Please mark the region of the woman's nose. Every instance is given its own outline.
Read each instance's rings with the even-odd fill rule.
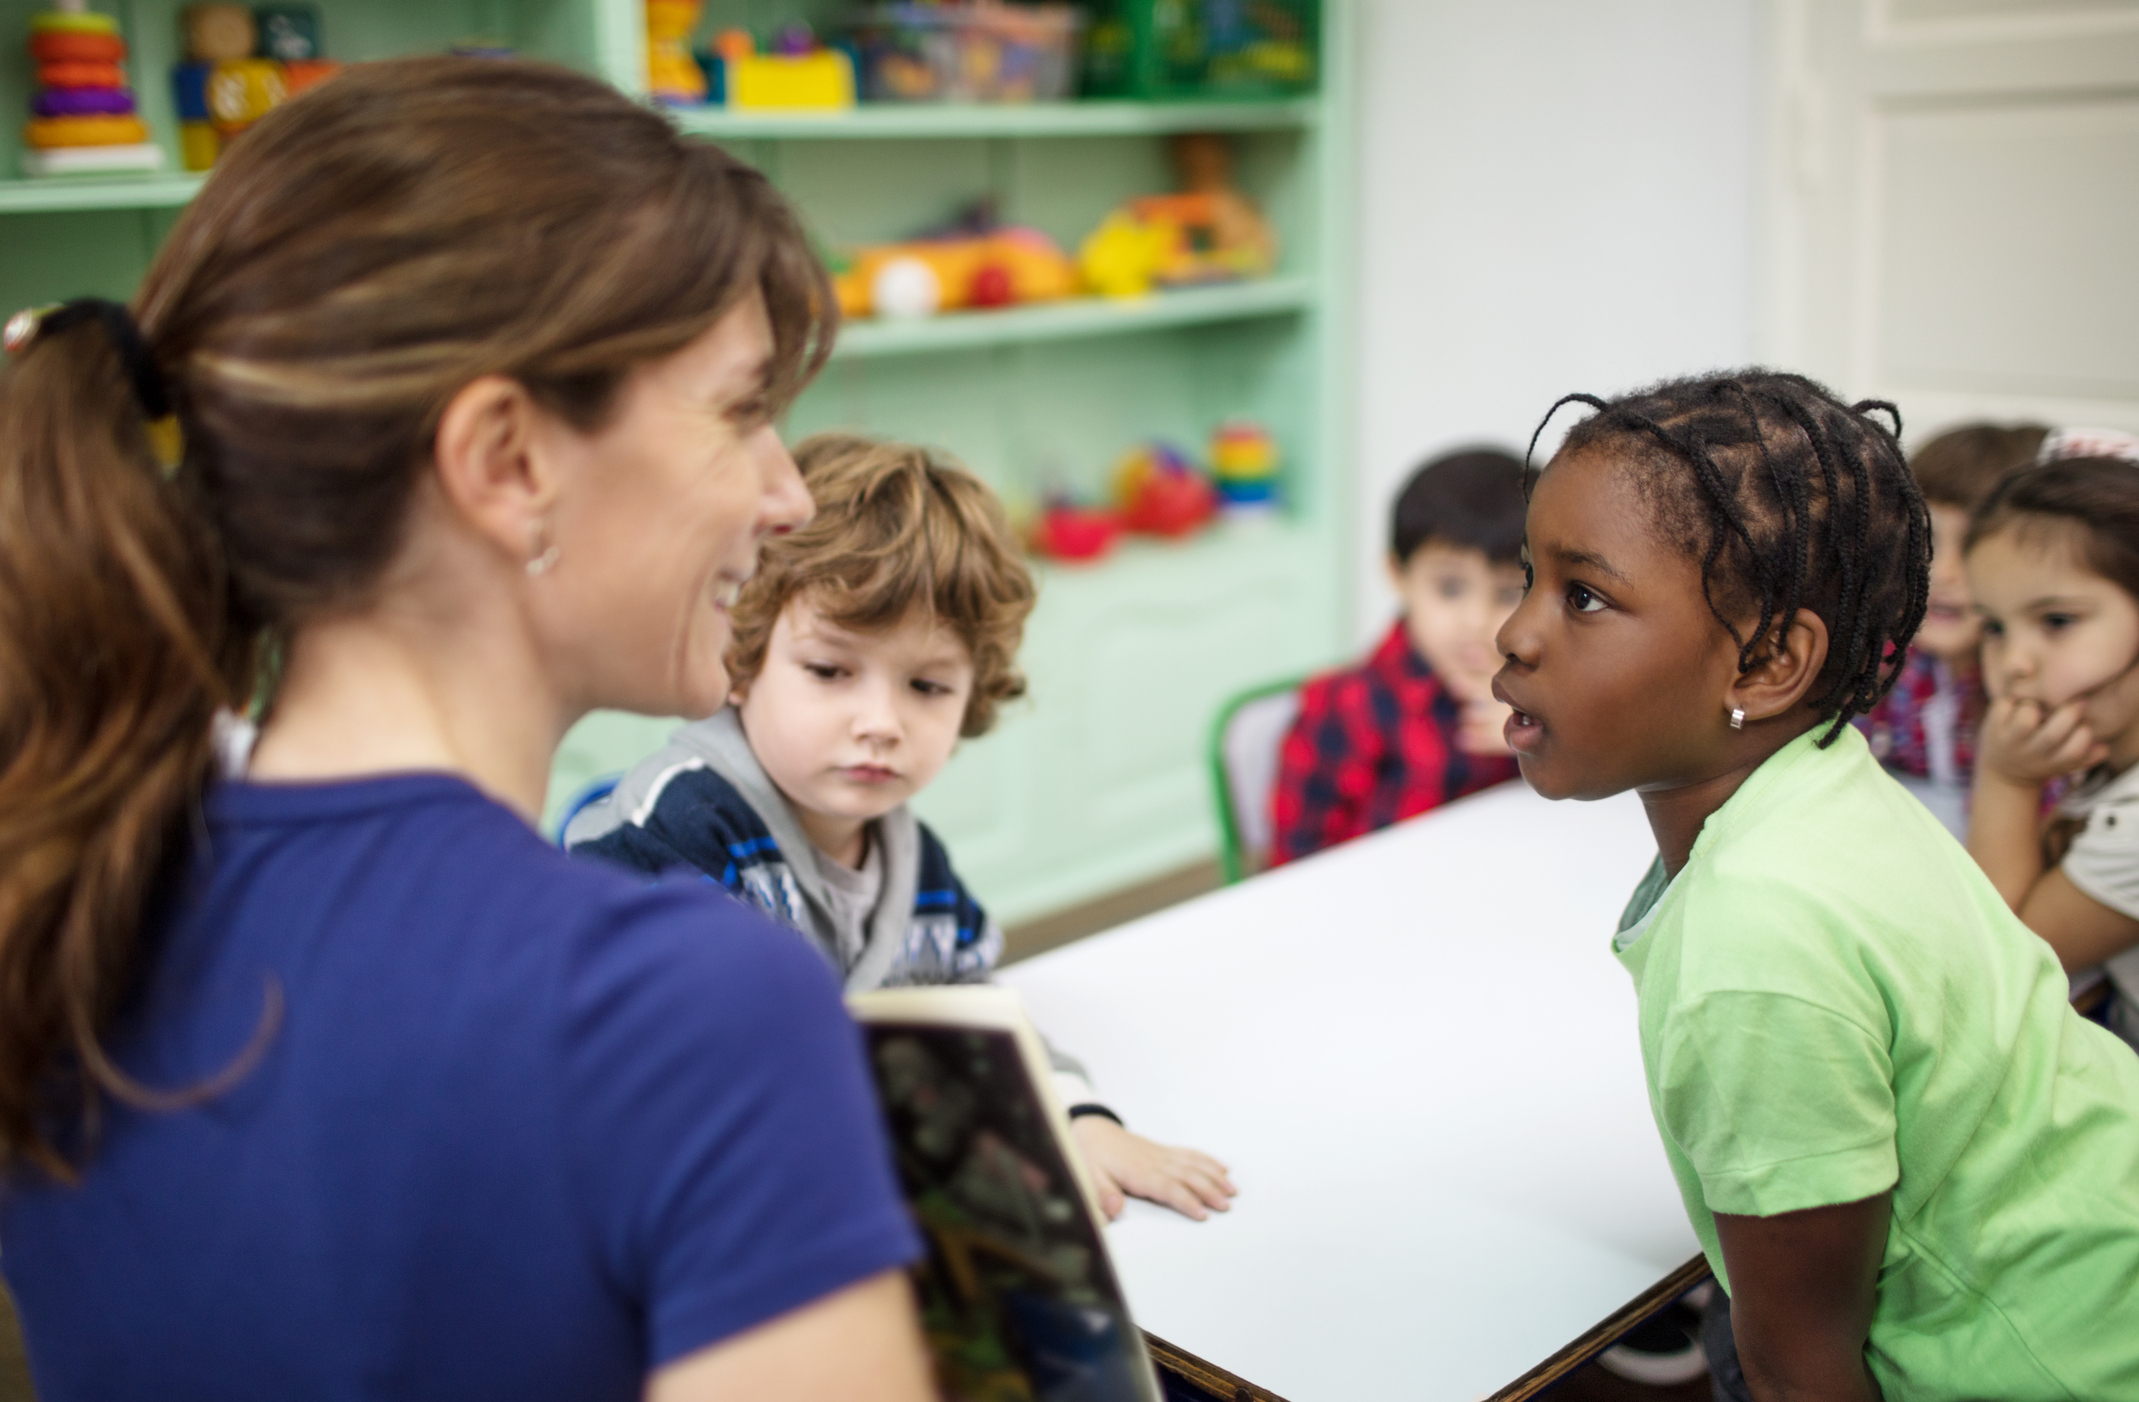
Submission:
[[[773,427],[767,424],[758,430],[759,440],[753,446],[753,455],[757,463],[761,482],[759,529],[760,535],[779,535],[787,533],[807,523],[814,513],[814,503],[790,452]]]

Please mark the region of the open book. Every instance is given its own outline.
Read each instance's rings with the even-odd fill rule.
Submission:
[[[1099,1210],[1054,1092],[1045,1050],[1012,991],[981,985],[880,990],[849,996],[849,1007],[862,1024],[904,1191],[930,1251],[915,1273],[921,1316],[943,1395],[951,1402],[1158,1402],[1162,1394],[1140,1331],[1133,1325],[1102,1237]]]

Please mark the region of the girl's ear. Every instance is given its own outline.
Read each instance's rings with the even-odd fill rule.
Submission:
[[[1742,709],[1748,722],[1770,719],[1790,711],[1807,694],[1825,664],[1830,640],[1825,621],[1810,609],[1800,609],[1784,624],[1778,624],[1769,646],[1751,669],[1735,679],[1724,699],[1725,713]]]

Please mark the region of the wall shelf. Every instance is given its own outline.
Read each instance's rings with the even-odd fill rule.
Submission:
[[[74,175],[35,179],[0,180],[0,213],[24,213],[169,208],[186,205],[202,187],[204,175],[163,173],[131,175],[82,176]]]
[[[1315,304],[1314,283],[1306,277],[1290,276],[1236,284],[1162,292],[1134,300],[1090,298],[992,311],[959,312],[911,321],[858,320],[843,325],[834,349],[834,360],[934,352],[988,346],[1063,340],[1249,319],[1306,310]]]
[[[1149,135],[1188,131],[1236,132],[1306,128],[1318,122],[1321,104],[1310,99],[1218,102],[1077,101],[1024,104],[868,104],[840,113],[733,113],[719,109],[678,109],[673,115],[684,130],[723,141],[753,139],[984,138]]]

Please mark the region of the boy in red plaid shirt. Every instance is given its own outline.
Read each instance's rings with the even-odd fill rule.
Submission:
[[[1389,569],[1404,612],[1363,664],[1306,682],[1300,693],[1300,712],[1284,742],[1273,800],[1273,839],[1268,865],[1275,866],[1427,811],[1445,802],[1516,776],[1516,767],[1502,734],[1509,710],[1491,698],[1488,685],[1500,662],[1494,635],[1522,598],[1524,578],[1520,562],[1525,510],[1520,459],[1502,450],[1476,449],[1446,455],[1421,466],[1400,493],[1393,513]]]

